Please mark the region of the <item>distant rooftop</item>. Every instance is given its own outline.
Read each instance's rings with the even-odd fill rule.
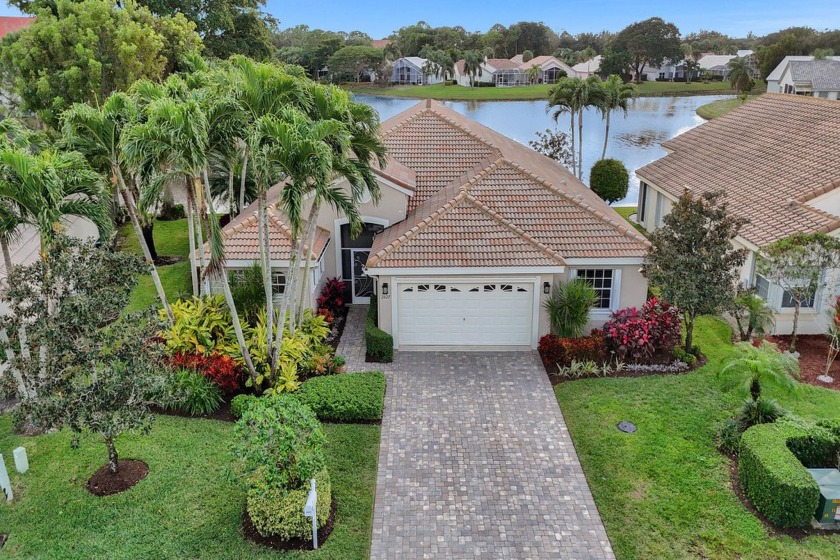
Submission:
[[[29,26],[35,21],[35,17],[22,17],[0,16],[0,39],[9,33],[13,33]]]

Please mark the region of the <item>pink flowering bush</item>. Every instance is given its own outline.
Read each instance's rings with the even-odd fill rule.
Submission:
[[[637,363],[647,363],[658,353],[669,355],[682,339],[682,323],[678,310],[663,300],[652,298],[640,309],[634,307],[622,309],[614,313],[604,327],[607,349],[623,361],[629,361]]]

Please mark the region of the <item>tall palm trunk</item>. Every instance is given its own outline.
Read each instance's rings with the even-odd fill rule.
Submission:
[[[601,160],[605,159],[605,158],[609,136],[610,122],[611,111],[607,109],[605,123],[606,121],[605,130],[605,134],[603,147],[602,151]]]
[[[271,374],[273,380],[278,366],[280,348],[286,322],[286,314],[290,311],[294,311],[293,302],[298,279],[300,275],[299,266],[301,254],[303,249],[303,243],[301,239],[301,232],[294,230],[293,235],[292,250],[290,255],[289,268],[289,278],[281,305],[280,316],[281,320],[275,335],[275,340],[274,349],[271,362]],[[290,335],[295,333],[295,322],[293,319],[289,324]],[[314,203],[310,210],[310,220],[311,220],[315,206]]]
[[[303,320],[304,312],[306,305],[306,291],[308,287],[311,276],[312,262],[312,256],[314,249],[314,243],[317,231],[317,221],[320,209],[320,198],[316,196],[313,200],[313,206],[310,213],[310,220],[307,224],[307,228],[304,238],[305,241],[304,250],[306,252],[303,270],[303,278],[301,285],[297,310],[297,324],[301,325]]]
[[[577,176],[577,161],[575,157],[576,136],[575,135],[575,112],[573,109],[570,113],[571,121],[570,128],[571,134],[572,164],[572,171],[573,175]]]
[[[206,217],[205,210],[205,200],[201,188],[201,178],[198,176],[192,177],[193,185],[192,193],[194,197],[196,213],[195,216],[196,222],[195,227],[197,235],[198,255],[201,273],[198,278],[199,282],[199,294],[203,293],[202,281],[203,271],[206,271],[206,260],[204,252],[204,234],[203,221]]]
[[[244,210],[245,206],[246,183],[248,162],[248,156],[247,145],[243,149],[243,161],[240,180],[239,203],[238,210],[237,214]]]
[[[241,354],[243,358],[250,377],[253,384],[256,385],[257,372],[253,363],[247,343],[245,339],[241,321],[230,288],[229,280],[226,272],[224,266],[212,267],[217,281],[221,284],[223,293],[231,316],[231,321],[239,348]],[[219,230],[211,227],[210,232],[211,236]],[[207,195],[210,195],[209,185],[206,185]],[[212,219],[216,220],[215,212],[211,210],[213,213]]]
[[[578,179],[582,179],[582,149],[583,143],[582,139],[583,119],[583,113],[584,109],[582,107],[579,111],[578,126]]]
[[[136,236],[140,244],[144,257],[149,268],[159,298],[165,310],[170,323],[174,323],[174,316],[169,304],[168,300],[141,226],[138,219],[136,207],[133,195],[127,187],[123,175],[119,166],[114,166],[113,173],[115,176],[132,224]]]
[[[267,205],[267,194],[265,189],[261,189],[258,201],[258,231],[260,246],[260,254],[263,277],[264,294],[266,305],[266,356],[272,356],[272,342],[274,340],[275,316],[272,279],[273,272],[271,268],[270,249],[270,238]],[[283,321],[281,321],[280,329],[282,330]]]
[[[189,254],[192,285],[192,296],[198,296],[198,273],[196,259],[195,237],[194,224],[194,210],[192,197],[189,194],[189,188],[188,186],[187,205],[187,216],[188,228],[189,246],[190,256]]]
[[[232,163],[229,169],[228,180],[228,211],[229,219],[233,220],[234,214],[234,168]]]

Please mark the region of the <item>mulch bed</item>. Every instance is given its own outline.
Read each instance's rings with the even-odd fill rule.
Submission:
[[[813,527],[799,528],[782,528],[777,526],[772,523],[759,511],[755,507],[743,492],[738,475],[738,463],[737,456],[723,453],[729,460],[729,465],[730,481],[734,492],[747,510],[758,518],[771,536],[785,535],[798,540],[806,537],[813,536],[836,534],[840,534],[840,529],[821,529]]]
[[[251,519],[246,508],[244,512],[242,526],[243,532],[246,538],[260,545],[281,551],[296,550],[312,550],[312,539],[306,539],[296,538],[287,540],[276,537],[264,537],[258,532]],[[320,549],[332,532],[335,524],[336,506],[335,498],[333,498],[329,517],[325,525],[318,530],[318,545]]]
[[[107,464],[103,466],[93,474],[88,481],[86,486],[89,492],[98,496],[106,496],[116,494],[131,488],[147,476],[149,469],[147,464],[144,461],[129,459],[118,460],[118,471],[115,475],[111,473]]]
[[[349,310],[347,306],[344,306],[340,314],[336,314],[334,321],[334,327],[337,332],[335,336],[328,344],[332,346],[336,351],[339,344],[346,325],[346,321]]]
[[[840,390],[840,359],[836,360],[828,374],[835,379],[829,384],[816,379],[825,373],[825,365],[829,346],[827,338],[822,335],[798,335],[797,339],[796,350],[800,355],[799,361],[801,374],[800,381],[817,386]],[[790,336],[769,336],[766,340],[777,344],[780,350],[784,351],[790,348]]]
[[[543,362],[544,368],[552,386],[555,386],[565,382],[576,381],[581,379],[602,378],[631,378],[644,377],[658,375],[664,376],[675,375],[682,375],[695,370],[703,366],[707,363],[707,358],[701,354],[696,361],[695,364],[687,369],[679,371],[635,371],[629,370],[617,371],[613,371],[608,375],[584,375],[574,378],[565,377],[560,375],[556,368],[551,368]]]

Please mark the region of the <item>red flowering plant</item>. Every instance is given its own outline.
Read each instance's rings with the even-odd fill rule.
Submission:
[[[323,310],[330,312],[334,316],[342,312],[345,305],[345,296],[346,284],[338,278],[329,278],[325,284],[320,295],[317,300],[317,305],[319,314],[324,315]]]
[[[634,307],[622,309],[614,313],[604,327],[604,332],[607,348],[620,359],[641,363],[647,363],[658,353],[670,354],[681,340],[682,334],[682,323],[677,309],[663,300],[654,297],[647,301],[641,309]]]
[[[589,336],[574,338],[561,338],[551,334],[541,337],[538,344],[538,349],[540,356],[547,368],[567,367],[574,361],[580,362],[591,361],[600,364],[606,361],[607,356],[604,333],[596,328]]]
[[[241,385],[243,374],[241,366],[230,356],[217,353],[206,355],[195,353],[188,353],[176,352],[167,359],[168,364],[175,369],[190,369],[202,374],[218,386],[224,392],[229,393],[237,391]]]

